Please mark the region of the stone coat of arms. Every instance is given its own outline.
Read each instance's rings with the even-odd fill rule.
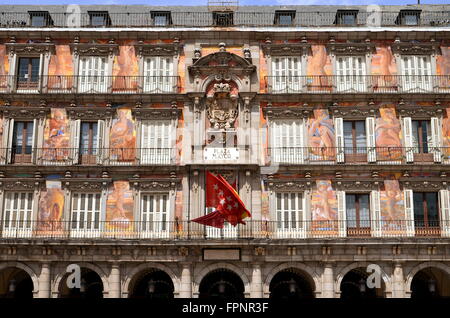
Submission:
[[[223,130],[233,128],[238,112],[238,105],[237,96],[230,94],[231,89],[229,84],[225,83],[219,83],[214,85],[214,95],[207,97],[206,108],[206,112],[209,120],[213,128],[219,130]]]

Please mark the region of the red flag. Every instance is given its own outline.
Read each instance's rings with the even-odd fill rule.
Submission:
[[[220,228],[223,228],[224,220],[235,226],[239,223],[244,224],[243,218],[251,217],[250,212],[246,209],[237,192],[221,175],[215,176],[208,171],[206,178],[206,205],[209,207],[213,207],[217,210],[199,218],[192,220],[193,221],[202,224]]]

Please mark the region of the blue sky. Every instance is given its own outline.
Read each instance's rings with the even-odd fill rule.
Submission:
[[[127,5],[137,4],[146,5],[166,5],[170,6],[191,5],[206,5],[208,0],[123,0],[42,0],[38,1],[26,0],[0,0],[0,4],[31,5],[37,5],[35,4],[46,5],[77,4],[106,5],[118,4]],[[240,5],[357,5],[380,4],[399,5],[412,4],[416,4],[418,0],[334,0],[239,0]],[[449,0],[421,0],[421,4],[449,4]]]

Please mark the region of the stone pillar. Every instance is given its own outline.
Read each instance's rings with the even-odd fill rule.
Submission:
[[[321,298],[335,298],[335,289],[333,269],[333,265],[330,263],[325,263],[324,268],[322,275],[322,293]]]
[[[120,272],[120,268],[119,264],[112,264],[111,271],[108,279],[109,283],[109,298],[120,298],[121,296]]]
[[[191,264],[189,263],[182,263],[181,279],[181,283],[179,295],[180,298],[191,298],[192,296],[192,283],[191,268]]]
[[[392,298],[404,298],[406,297],[405,292],[405,284],[403,272],[403,268],[401,263],[396,263],[395,266],[392,276]]]
[[[38,289],[39,287],[37,298],[50,298],[51,296],[50,292],[51,290],[50,268],[50,267],[49,263],[43,263],[41,267],[41,271],[39,276],[38,279]]]
[[[254,263],[252,269],[252,276],[251,285],[250,298],[263,298],[263,284],[262,280],[261,265],[258,263]]]

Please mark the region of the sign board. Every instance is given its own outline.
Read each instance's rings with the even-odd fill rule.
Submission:
[[[205,148],[204,151],[204,159],[207,160],[238,160],[239,158],[239,149],[237,148]]]

